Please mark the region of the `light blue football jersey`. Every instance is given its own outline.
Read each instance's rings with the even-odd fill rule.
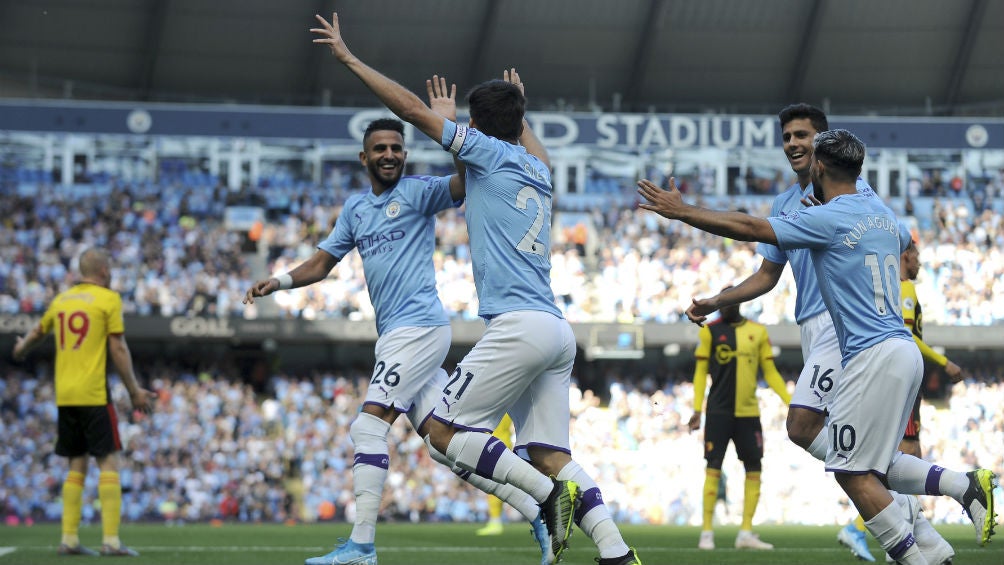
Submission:
[[[768,219],[774,230],[781,250],[808,248],[821,297],[831,315],[840,346],[843,366],[859,352],[890,338],[913,339],[903,324],[900,309],[900,248],[899,224],[894,214],[872,190],[866,193],[839,196],[823,205],[806,208]]]
[[[479,301],[479,315],[486,319],[503,313],[520,310],[544,311],[563,317],[555,304],[550,284],[550,246],[552,186],[549,168],[543,162],[520,146],[507,143],[470,128],[445,120],[442,144],[466,165],[466,217],[471,249],[473,274]]]
[[[414,176],[401,178],[395,187],[377,196],[369,190],[349,196],[331,234],[317,247],[340,260],[354,248],[359,250],[370,297],[375,310],[377,331],[380,335],[399,327],[424,327],[446,325],[450,323],[438,296],[432,258],[435,248],[435,215],[442,210],[460,205],[450,197],[449,177]]]
[[[771,244],[758,243],[756,252],[769,261],[783,266],[786,262],[790,262],[797,290],[795,308],[796,323],[801,324],[805,321],[825,311],[826,307],[820,294],[815,272],[808,249],[790,249],[783,251]],[[796,182],[786,191],[775,198],[772,205],[770,216],[777,217],[807,208],[800,201],[814,192],[811,183],[804,189]],[[858,178],[856,188],[861,193],[875,193],[865,180]]]

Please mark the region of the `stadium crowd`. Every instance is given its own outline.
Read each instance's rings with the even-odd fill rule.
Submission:
[[[260,395],[214,366],[197,372],[161,365],[143,368],[160,397],[151,416],[127,412],[128,400],[121,386],[111,387],[121,414],[123,511],[125,521],[161,521],[173,524],[211,520],[267,522],[353,519],[349,425],[358,409],[367,375],[362,372],[341,374],[319,371],[306,376],[272,375],[267,393]],[[606,407],[592,391],[572,387],[572,451],[606,491],[606,498],[618,522],[699,525],[704,466],[700,434],[688,433],[686,423],[692,412],[693,389],[686,374],[660,384],[651,376],[630,382],[613,379]],[[60,519],[61,507],[59,493],[67,460],[53,455],[56,414],[49,368],[40,364],[32,375],[11,367],[0,381],[0,433],[8,440],[0,459],[0,512],[8,524]],[[787,440],[784,430],[786,411],[777,396],[760,389],[765,449],[762,497],[776,502],[760,507],[756,521],[764,523],[845,524],[855,512],[819,463]],[[946,406],[923,405],[925,455],[958,470],[986,466],[1000,475],[1004,470],[1004,413],[1004,378],[999,369],[977,369],[972,380],[955,386]],[[428,457],[425,446],[403,418],[393,425],[390,437],[390,472],[381,515],[385,520],[481,522],[487,513],[485,498]],[[742,466],[731,450],[724,465],[728,497],[718,519],[736,522],[741,514]],[[926,497],[922,499],[934,523],[968,523],[960,508],[952,499]],[[96,469],[86,477],[84,521],[97,519]],[[508,519],[521,519],[509,508]]]
[[[125,313],[138,315],[257,316],[257,308],[244,308],[239,299],[254,277],[245,254],[246,233],[227,230],[221,220],[225,206],[236,201],[260,202],[270,213],[256,239],[269,260],[265,268],[274,273],[287,271],[310,255],[328,232],[350,190],[327,190],[315,187],[299,194],[296,187],[266,186],[236,193],[206,185],[166,190],[157,184],[110,185],[102,188],[25,192],[6,191],[0,195],[0,207],[7,211],[0,232],[0,313],[40,312],[57,291],[70,285],[78,252],[93,244],[108,246],[114,258],[113,289],[123,294]],[[552,284],[560,308],[570,321],[685,322],[684,311],[694,296],[706,296],[748,275],[760,264],[753,244],[720,239],[627,206],[582,205],[571,200],[559,201],[552,251]],[[911,202],[911,208],[927,208],[904,218],[912,224],[920,245],[922,269],[917,284],[929,325],[989,325],[1004,322],[1004,289],[1004,214],[990,206],[978,212],[967,200],[948,198]],[[358,253],[352,253],[321,283],[274,296],[282,315],[310,319],[334,317],[365,321],[373,318]],[[445,211],[437,223],[438,248],[435,258],[440,296],[453,317],[475,320],[477,308],[463,211]],[[766,324],[793,321],[795,286],[788,270],[775,290],[745,306],[745,315]],[[769,214],[770,197],[743,196],[726,199],[698,196],[707,207],[743,208],[760,215]],[[334,180],[354,187],[356,177],[344,171]]]

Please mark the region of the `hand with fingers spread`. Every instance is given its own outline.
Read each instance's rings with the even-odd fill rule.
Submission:
[[[683,202],[682,195],[675,185],[675,178],[671,177],[669,181],[669,189],[663,190],[647,179],[638,180],[638,193],[648,202],[639,204],[640,208],[654,212],[669,219],[680,219],[683,210],[688,206]]]
[[[456,106],[456,84],[451,84],[449,90],[447,88],[447,82],[445,78],[438,75],[433,75],[432,79],[426,80],[426,85],[429,101],[429,107],[435,112],[444,118],[455,122],[457,113]]]
[[[331,22],[329,22],[319,15],[314,14],[316,19],[323,27],[310,29],[311,32],[321,37],[314,38],[313,43],[328,45],[333,55],[337,57],[340,62],[346,62],[352,58],[352,54],[348,49],[341,35],[337,12],[333,12]]]

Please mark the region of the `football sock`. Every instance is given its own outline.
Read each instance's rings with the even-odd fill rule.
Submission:
[[[752,520],[756,510],[760,496],[761,484],[761,473],[759,472],[747,472],[744,485],[744,497],[742,523],[741,522],[740,530],[752,531]]]
[[[496,437],[486,433],[463,431],[457,431],[449,443],[446,454],[447,458],[461,468],[496,482],[510,484],[529,494],[537,503],[544,503],[553,488],[552,481],[506,447],[504,443]]]
[[[102,544],[116,548],[120,548],[119,531],[121,520],[122,494],[119,473],[114,471],[102,471],[99,475],[99,483],[98,490],[101,507],[101,515],[103,538]]]
[[[856,529],[862,532],[866,531],[865,523],[863,518],[859,513],[852,523]]]
[[[943,468],[911,455],[897,452],[894,456],[887,471],[887,480],[890,488],[903,493],[919,495],[947,495],[961,502],[969,484],[968,477],[963,473]]]
[[[74,548],[80,544],[78,534],[82,508],[82,497],[84,482],[84,474],[76,471],[69,471],[62,487],[63,514],[62,519],[62,539],[61,543]]]
[[[720,470],[707,468],[705,475],[705,480],[703,490],[703,516],[702,529],[706,531],[712,530],[713,526],[713,516],[718,494],[718,488],[721,474]]]
[[[619,530],[613,521],[608,509],[603,502],[601,491],[593,480],[577,462],[571,461],[555,476],[559,480],[570,480],[576,482],[582,490],[581,499],[581,504],[575,515],[575,522],[579,527],[597,546],[601,559],[614,558],[626,555],[630,550],[624,541]]]
[[[901,564],[910,565],[923,565],[927,562],[921,554],[907,523],[903,516],[901,506],[896,502],[892,502],[870,520],[865,522],[867,528],[887,553]]]
[[[350,427],[350,437],[353,443],[355,452],[352,470],[353,476],[354,494],[356,501],[356,515],[350,538],[354,543],[369,544],[374,542],[377,522],[384,484],[388,473],[389,457],[387,438],[390,426],[387,422],[371,414],[360,412]]]
[[[489,521],[501,522],[503,503],[497,496],[490,495],[488,499],[488,503]]]
[[[500,500],[499,507],[500,516],[502,502],[510,505],[529,521],[535,519],[540,510],[537,502],[533,497],[512,485],[499,483],[466,470],[450,462],[448,458],[432,446],[428,436],[425,436],[425,441],[431,456],[434,460],[450,468],[456,475],[476,488]]]

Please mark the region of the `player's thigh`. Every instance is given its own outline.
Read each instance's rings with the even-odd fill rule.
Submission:
[[[59,406],[58,411],[57,434],[55,453],[60,456],[67,457],[76,457],[88,455],[88,447],[86,435],[86,420],[81,410],[87,407],[67,406]]]
[[[517,424],[517,438],[526,419],[517,422],[518,415],[510,411],[524,392],[537,377],[554,364],[557,346],[564,338],[557,321],[567,326],[566,321],[544,312],[518,311],[499,315],[490,321],[482,337],[451,374],[440,400],[436,405],[434,415],[437,419],[463,429],[492,432],[507,411]]]
[[[410,412],[429,382],[440,372],[451,343],[451,330],[449,326],[433,326],[429,327],[404,327],[391,330],[378,339],[375,349],[376,361],[364,402],[403,412]]]
[[[710,468],[721,469],[722,463],[725,457],[729,442],[732,440],[735,426],[735,419],[734,414],[709,412],[705,418],[704,441],[704,457]]]
[[[919,351],[911,340],[900,339],[889,339],[859,353],[848,362],[836,387],[831,403],[827,431],[830,443],[825,462],[827,470],[851,472],[875,471],[884,474],[905,430],[920,383],[923,367]]]
[[[841,376],[841,353],[838,340],[828,316],[822,314],[804,323],[801,329],[802,340],[810,344],[803,352],[805,363],[796,383],[790,404],[791,407],[803,408],[821,414],[825,414],[836,382]]]
[[[560,324],[556,324],[553,330],[558,338],[554,343],[556,354],[552,363],[531,382],[512,408],[511,413],[516,431],[515,445],[520,452],[531,446],[546,448],[570,454],[569,428],[570,416],[569,395],[570,379],[575,357],[575,339],[569,325],[562,320]]]
[[[758,463],[762,460],[763,454],[763,438],[761,422],[759,417],[736,417],[733,435],[733,441],[735,445],[736,453],[739,460],[748,465]]]

